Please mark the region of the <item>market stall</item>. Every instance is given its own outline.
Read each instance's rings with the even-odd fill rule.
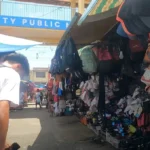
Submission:
[[[149,103],[150,99],[149,94],[149,69],[146,65],[150,63],[148,53],[144,53],[149,51],[147,39],[143,43],[143,38],[135,38],[131,40],[130,36],[120,36],[120,31],[126,31],[124,30],[118,30],[121,24],[117,23],[115,15],[106,17],[105,19],[104,14],[98,14],[104,17],[98,19],[97,15],[91,19],[88,16],[81,26],[76,26],[80,15],[76,14],[72,24],[60,42],[55,55],[51,63],[50,71],[54,78],[54,83],[52,87],[53,99],[56,104],[57,101],[56,109],[58,114],[59,107],[59,103],[62,99],[66,100],[66,107],[71,106],[67,109],[78,115],[82,123],[92,129],[97,135],[104,135],[105,139],[115,147],[125,149],[149,149],[149,141],[150,137],[149,132]],[[59,82],[55,83],[59,76]],[[137,37],[141,37],[139,34]]]

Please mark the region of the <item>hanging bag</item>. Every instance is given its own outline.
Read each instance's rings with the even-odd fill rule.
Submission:
[[[98,62],[98,60],[95,54],[91,48],[91,46],[88,46],[84,47],[82,49],[78,50],[79,55],[81,60],[82,60],[83,70],[86,74],[87,73],[91,74],[95,72],[97,72]]]
[[[65,70],[64,69],[62,65],[61,58],[61,51],[62,47],[60,46],[61,47],[57,47],[55,55],[51,61],[51,64],[49,72],[50,73],[53,75],[61,73]]]
[[[112,45],[107,45],[109,46],[105,46],[101,47],[101,50],[100,48],[98,52],[99,64],[99,71],[103,73],[108,73],[116,71],[121,69],[121,65],[119,55],[120,52],[118,48],[117,50],[117,47],[115,47]]]
[[[77,71],[81,69],[82,67],[82,63],[79,56],[77,51],[76,46],[72,38],[70,37],[68,37],[65,41],[64,46],[62,50],[62,54],[61,56],[62,60],[62,64],[64,64],[64,65],[65,70],[69,71],[68,70],[72,72],[73,71]]]

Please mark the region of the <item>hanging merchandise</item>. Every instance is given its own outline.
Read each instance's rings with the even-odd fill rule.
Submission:
[[[82,75],[82,63],[79,56],[75,45],[74,42],[71,37],[70,37],[66,39],[62,44],[57,47],[55,55],[51,62],[50,73],[56,75],[54,74],[59,74],[65,72],[63,71],[76,72],[80,72],[81,77]]]
[[[52,77],[48,82],[47,87],[49,91],[52,91],[53,87],[53,83],[54,79]]]
[[[82,59],[83,71],[90,74],[91,74],[95,72],[97,72],[98,61],[96,55],[95,57],[95,53],[92,51],[91,46],[87,46],[79,50],[78,51],[81,61]]]
[[[129,47],[130,53],[129,51],[131,59],[133,62],[139,62],[139,64],[142,60],[143,62],[144,55],[147,48],[147,45],[143,46],[140,42],[141,41],[135,40],[129,40]]]
[[[65,67],[65,70],[73,72],[71,71],[77,71],[81,70],[82,66],[82,63],[78,54],[76,47],[72,38],[70,37],[66,39],[64,45],[64,47],[62,49],[61,60],[62,58],[62,63]]]
[[[148,44],[148,47],[145,54],[144,61],[144,62],[149,64],[150,62],[150,44]]]
[[[67,37],[58,48],[51,66],[52,74],[57,74],[56,79],[60,75],[58,80],[59,84],[54,82],[52,92],[54,97],[53,99],[55,103],[54,107],[56,114],[63,112],[65,116],[76,114],[82,123],[92,129],[98,136],[104,135],[106,140],[118,149],[127,150],[147,150],[150,146],[150,97],[150,57],[150,46],[147,41],[150,30],[149,20],[150,20],[149,12],[146,5],[150,4],[149,0],[125,0],[118,11],[117,20],[120,22],[114,26],[111,33],[105,35],[105,36],[102,40],[100,35],[100,41],[89,46],[85,46],[77,51],[75,44],[79,44],[78,41],[84,45],[83,41],[78,40],[71,34],[75,41],[75,43],[71,37]],[[67,74],[65,77],[60,77],[63,71]],[[83,40],[88,43],[91,40]],[[147,66],[143,63],[143,59],[147,65]],[[113,16],[112,18],[109,22],[113,21]],[[140,5],[144,7],[141,9]],[[118,35],[124,36],[122,38]],[[143,8],[147,11],[144,12]],[[118,34],[116,34],[116,28]],[[99,33],[98,35],[95,37],[99,37]],[[94,36],[90,39],[94,39]]]
[[[62,96],[63,95],[63,91],[62,82],[59,82],[58,92],[58,96]]]
[[[59,105],[58,102],[55,102],[53,106],[54,108],[54,112],[55,116],[57,116],[61,113],[60,112],[58,105]]]
[[[148,86],[150,86],[150,68],[148,68],[150,67],[146,68],[144,73],[142,77],[141,78],[141,82],[142,82]]]
[[[49,72],[53,75],[63,73],[64,71],[64,67],[62,67],[62,64],[60,56],[61,55],[61,51],[62,47],[58,46],[56,50],[55,55],[51,61],[51,64]]]
[[[118,71],[120,70],[122,65],[121,60],[119,57],[121,51],[120,50],[119,46],[113,45],[114,44],[110,44],[106,45],[102,45],[98,52],[99,64],[99,71],[103,73],[109,73],[114,71]]]

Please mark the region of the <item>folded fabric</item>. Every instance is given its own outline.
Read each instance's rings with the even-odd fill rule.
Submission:
[[[144,74],[141,79],[141,82],[145,83],[146,85],[150,85],[150,69],[147,68]]]

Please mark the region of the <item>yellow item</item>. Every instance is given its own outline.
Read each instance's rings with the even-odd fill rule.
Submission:
[[[129,132],[131,133],[135,133],[136,132],[136,128],[132,125],[129,125]]]

